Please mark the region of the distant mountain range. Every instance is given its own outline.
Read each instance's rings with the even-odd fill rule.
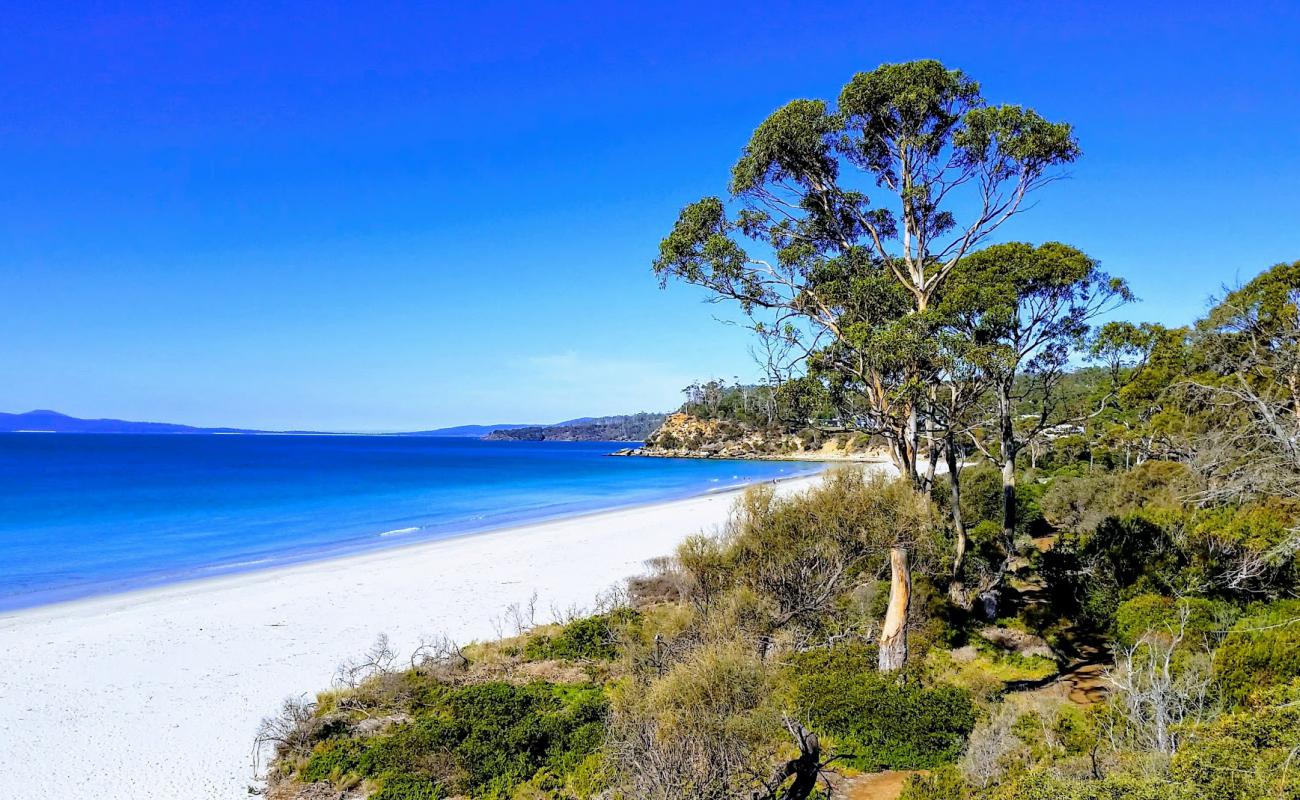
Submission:
[[[26,413],[14,414],[0,412],[0,432],[110,433],[157,433],[180,434],[253,433],[259,431],[231,428],[203,428],[177,424],[150,422],[135,422],[112,419],[80,419],[50,410],[35,410]]]
[[[642,418],[657,417],[661,423],[663,415],[638,414],[615,417],[584,417],[549,425],[518,423],[503,423],[492,425],[466,425],[385,435],[460,438],[487,438],[499,440],[625,440],[628,433],[638,433],[647,425]],[[48,410],[35,410],[24,413],[0,413],[0,433],[27,432],[62,433],[173,434],[244,434],[289,433],[296,434],[325,433],[312,431],[276,431],[223,427],[200,427],[169,423],[128,421],[113,419],[83,419]],[[658,425],[657,421],[645,434],[631,437],[638,440],[643,439]]]

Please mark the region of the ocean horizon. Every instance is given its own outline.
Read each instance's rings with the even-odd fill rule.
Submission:
[[[501,442],[466,439],[351,435],[182,436],[162,434],[0,434],[0,612],[335,557],[596,512],[684,498],[817,471],[820,466],[795,462],[608,457],[622,442]]]

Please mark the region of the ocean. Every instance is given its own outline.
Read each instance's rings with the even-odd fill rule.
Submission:
[[[623,444],[604,442],[497,442],[468,439],[372,436],[0,434],[0,611],[348,554],[596,511],[680,498],[816,471],[807,463],[608,457]]]

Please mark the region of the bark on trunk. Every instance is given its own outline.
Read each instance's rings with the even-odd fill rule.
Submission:
[[[881,672],[892,672],[904,667],[907,655],[906,627],[910,602],[911,584],[907,549],[897,545],[890,550],[891,582],[889,602],[881,634],[879,650],[879,668]]]
[[[968,538],[961,509],[960,469],[956,452],[955,443],[950,436],[945,448],[945,458],[949,476],[951,513],[954,528],[955,548],[949,592],[950,598],[959,607],[969,610],[970,606],[966,591],[962,574],[968,543]]]
[[[1005,546],[1009,548],[1013,546],[1017,521],[1016,512],[1016,482],[1014,466],[1014,456],[1004,459],[1002,467],[1002,482],[1003,486],[1002,499],[1002,535]]]
[[[999,403],[1001,430],[1002,486],[1002,537],[1009,558],[1014,541],[1014,533],[1016,522],[1016,511],[1015,460],[1018,450],[1014,430],[1013,407],[1009,385],[1002,385],[999,391]]]

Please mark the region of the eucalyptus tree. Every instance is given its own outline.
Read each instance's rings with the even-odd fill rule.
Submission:
[[[1133,299],[1126,282],[1102,272],[1097,261],[1072,246],[1051,242],[1036,247],[1021,242],[994,245],[965,257],[945,291],[941,306],[950,329],[967,344],[962,356],[982,374],[991,402],[984,424],[967,432],[972,445],[1002,471],[1002,539],[1009,555],[1016,525],[1016,458],[1021,451],[1050,428],[1068,421],[1060,412],[1059,386],[1074,354],[1083,348],[1095,318]],[[1032,411],[1022,414],[1025,400],[1032,400]]]
[[[1198,372],[1190,382],[1190,395],[1199,402],[1201,416],[1210,422],[1201,434],[1191,462],[1209,479],[1212,499],[1233,500],[1268,494],[1300,499],[1300,262],[1277,264],[1224,296],[1197,325],[1192,337],[1192,357]]]
[[[771,316],[760,331],[802,332],[809,353],[829,343],[838,348],[836,366],[867,391],[871,413],[862,426],[889,439],[900,470],[919,478],[920,436],[915,384],[935,379],[921,365],[904,363],[926,327],[904,318],[925,314],[959,261],[1023,208],[1026,197],[1060,175],[1058,168],[1076,159],[1079,152],[1069,124],[1051,122],[1023,106],[987,104],[976,81],[934,60],[885,65],[854,76],[841,92],[834,108],[821,99],[794,100],[777,110],[758,126],[733,169],[729,188],[731,207],[719,196],[706,197],[684,208],[653,266],[663,281],[674,277],[709,289],[715,297],[737,301],[746,313]]]
[[[671,277],[707,288],[715,298],[735,301],[754,321],[755,330],[800,341],[819,369],[859,396],[857,428],[886,438],[899,471],[925,487],[939,454],[931,442],[928,468],[921,466],[925,422],[920,419],[922,398],[940,380],[932,359],[932,307],[940,290],[965,257],[1026,206],[1025,199],[1058,176],[1080,154],[1071,128],[1019,105],[989,105],[976,81],[933,60],[884,65],[855,75],[843,88],[834,106],[821,99],[795,99],[771,114],[754,132],[731,172],[729,203],[714,195],[685,206],[653,265],[663,284]]]
[[[1103,368],[1105,380],[1103,390],[1110,401],[1089,420],[1090,438],[1124,451],[1124,468],[1132,467],[1134,450],[1138,465],[1154,455],[1167,459],[1185,460],[1186,456],[1174,447],[1171,435],[1185,427],[1186,417],[1170,389],[1180,383],[1188,373],[1189,346],[1187,329],[1171,329],[1155,323],[1113,321],[1100,326],[1089,340],[1089,358]]]
[[[927,407],[929,423],[933,433],[932,440],[940,439],[946,467],[954,548],[949,585],[949,596],[953,603],[968,610],[983,587],[967,592],[965,573],[969,537],[962,509],[961,477],[965,436],[972,430],[987,388],[987,375],[980,369],[978,356],[981,345],[949,329],[942,329],[936,335],[940,384],[931,387]]]

